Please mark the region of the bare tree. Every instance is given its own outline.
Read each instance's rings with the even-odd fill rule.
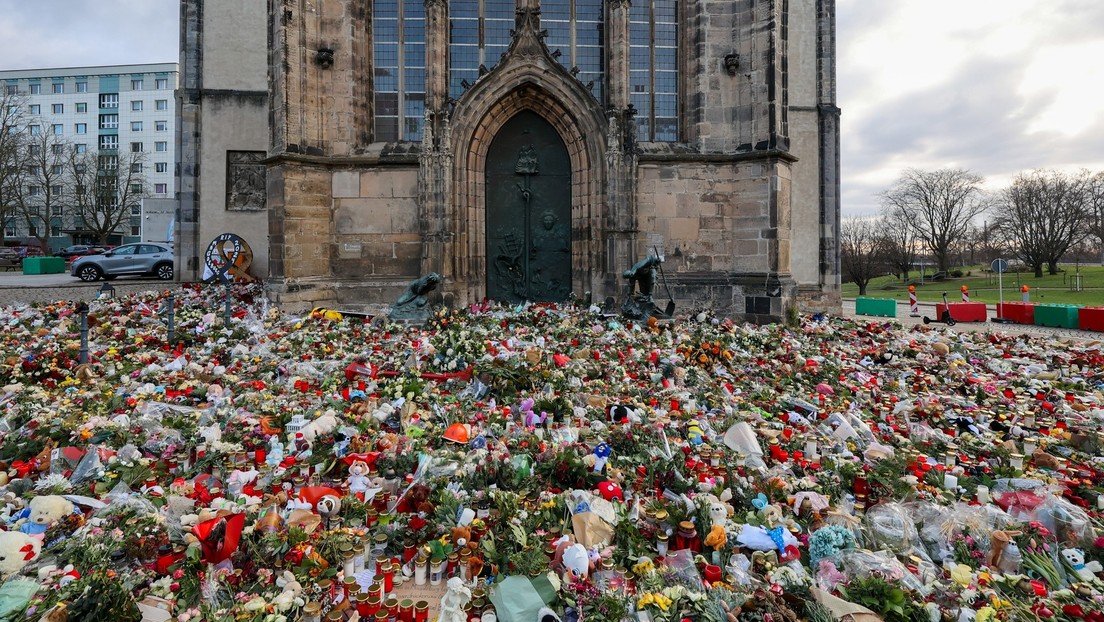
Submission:
[[[69,151],[67,165],[67,175],[72,193],[72,213],[75,228],[96,238],[100,244],[107,244],[111,235],[120,234],[133,209],[139,205],[142,197],[148,195],[144,171],[145,159],[142,153],[129,152],[113,153],[80,153],[74,148]]]
[[[891,188],[882,194],[883,204],[888,207],[899,209],[907,218],[910,227],[920,241],[933,255],[940,271],[947,271],[951,262],[951,253],[966,235],[973,220],[987,209],[990,203],[980,188],[984,178],[963,169],[943,169],[932,171],[907,169]]]
[[[903,281],[907,283],[912,265],[917,261],[917,241],[912,229],[908,223],[908,217],[900,208],[889,207],[884,210],[880,219],[881,227],[879,238],[882,249],[883,257],[888,267],[896,274],[901,274]]]
[[[5,92],[0,97],[0,245],[4,243],[6,225],[17,215],[18,197],[21,191],[20,184],[25,172],[25,164],[22,159],[26,153],[24,146],[26,135],[24,129],[26,121],[23,113],[25,99],[17,95],[9,94]]]
[[[847,218],[842,221],[840,232],[840,243],[841,265],[844,275],[858,286],[860,296],[866,295],[868,285],[872,279],[883,272],[884,265],[881,241],[879,236],[882,226],[877,220],[868,218]]]
[[[1090,213],[1091,233],[1096,239],[1099,245],[1101,264],[1104,265],[1104,170],[1093,174],[1085,170],[1083,174],[1086,179],[1086,197]]]
[[[41,126],[33,123],[26,128],[27,135],[23,144],[21,160],[24,165],[17,175],[16,214],[26,225],[29,235],[37,240],[44,254],[50,254],[49,240],[53,223],[60,222],[64,216],[63,199],[65,184],[64,165],[67,145],[61,137]]]
[[[1009,240],[1016,256],[1033,268],[1036,277],[1042,277],[1044,265],[1051,274],[1058,274],[1057,264],[1070,248],[1083,240],[1090,234],[1088,225],[1090,221],[1086,189],[1088,179],[1086,175],[1072,176],[1053,171],[1032,171],[1019,174],[1006,192],[997,210],[1004,236]]]

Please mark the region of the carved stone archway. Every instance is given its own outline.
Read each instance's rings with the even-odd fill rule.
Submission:
[[[539,114],[556,129],[568,150],[571,164],[571,209],[573,288],[577,294],[598,288],[606,268],[603,251],[605,224],[605,179],[606,125],[600,106],[591,93],[553,58],[539,35],[539,11],[535,8],[519,8],[515,39],[501,63],[485,75],[455,103],[447,136],[452,156],[451,187],[442,215],[446,232],[450,231],[441,266],[461,305],[484,297],[487,262],[485,227],[485,165],[490,144],[503,125],[520,111],[529,110]]]

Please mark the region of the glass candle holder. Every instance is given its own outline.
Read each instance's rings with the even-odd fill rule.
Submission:
[[[428,601],[423,600],[415,602],[415,622],[428,622],[428,616],[429,614],[428,609],[429,605]]]
[[[402,599],[399,604],[399,618],[400,622],[414,622],[415,615],[414,612],[414,601],[411,599]]]
[[[385,593],[390,593],[394,590],[395,567],[389,560],[383,567],[383,575],[384,581],[383,588]]]
[[[362,543],[354,548],[353,554],[354,558],[354,574],[359,574],[364,571],[365,567],[366,549]]]
[[[344,597],[347,602],[353,602],[353,600],[360,591],[360,587],[354,577],[349,576],[344,578],[343,583]]]
[[[1024,456],[1020,454],[1011,454],[1010,459],[1010,463],[1012,468],[1017,472],[1022,471],[1023,466],[1023,462]]]
[[[428,566],[428,562],[421,560],[415,563],[415,585],[421,586],[426,584],[427,580]]]
[[[669,536],[665,533],[660,532],[657,537],[657,554],[661,557],[666,557],[668,552],[669,544]]]

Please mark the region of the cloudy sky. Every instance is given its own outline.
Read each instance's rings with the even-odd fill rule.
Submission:
[[[839,38],[839,99],[843,114],[843,208],[846,215],[877,211],[879,195],[904,168],[964,167],[984,175],[991,189],[998,189],[1019,171],[1035,168],[1104,170],[1104,0],[838,0]],[[179,2],[175,0],[0,0],[0,69],[175,61],[177,52]]]

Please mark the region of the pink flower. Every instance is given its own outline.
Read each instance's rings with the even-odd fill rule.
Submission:
[[[184,571],[181,569],[176,569],[172,574],[172,578],[177,580],[181,579],[184,575]]]

